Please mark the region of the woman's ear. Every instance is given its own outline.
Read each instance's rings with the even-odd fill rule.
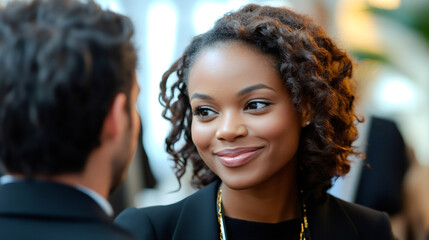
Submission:
[[[311,124],[311,109],[309,104],[305,104],[301,113],[301,127],[305,127]]]
[[[120,93],[115,96],[108,113],[104,121],[101,135],[102,139],[107,139],[116,138],[121,135],[125,128],[127,120],[126,107],[127,96],[123,93]]]

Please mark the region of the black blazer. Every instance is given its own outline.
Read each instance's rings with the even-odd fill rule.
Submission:
[[[72,187],[56,183],[44,181],[24,181],[0,185],[0,239],[11,240],[60,240],[74,240],[78,239],[93,240],[111,240],[135,240],[135,237],[121,228],[113,224],[112,221],[104,212],[94,200],[82,192]]]
[[[216,194],[219,182],[214,182],[203,188],[197,192],[181,201],[172,205],[151,207],[138,209],[134,208],[129,208],[124,211],[115,219],[115,223],[120,225],[129,230],[142,240],[148,240],[155,239],[160,240],[169,239],[180,240],[184,239],[189,240],[219,240],[219,228],[216,213]],[[362,239],[369,240],[374,239],[381,240],[394,239],[387,214],[379,212],[354,204],[346,202],[329,195],[327,201],[318,206],[308,209],[308,217],[311,236],[312,240],[353,240]]]

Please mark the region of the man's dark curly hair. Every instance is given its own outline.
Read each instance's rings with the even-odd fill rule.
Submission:
[[[8,172],[25,174],[28,178],[40,174],[50,175],[83,171],[89,153],[100,144],[100,136],[103,123],[115,96],[121,92],[129,96],[133,83],[133,76],[137,61],[134,47],[130,40],[134,31],[130,18],[102,9],[92,1],[86,3],[76,0],[35,0],[31,2],[21,1],[11,2],[0,11],[0,159]]]
[[[338,48],[321,27],[317,26],[311,19],[284,8],[266,7],[251,4],[243,7],[237,11],[228,13],[218,20],[211,30],[194,38],[183,54],[163,75],[161,85],[160,102],[164,106],[163,117],[172,122],[172,128],[166,139],[166,151],[173,156],[178,181],[184,174],[189,160],[193,164],[193,184],[197,187],[202,187],[219,178],[205,165],[191,139],[191,128],[192,114],[187,89],[187,78],[193,63],[201,50],[218,43],[234,41],[249,45],[274,59],[278,73],[290,95],[293,104],[298,112],[309,111],[311,124],[302,129],[298,152],[298,172],[300,186],[308,195],[318,199],[325,195],[327,189],[331,187],[331,179],[346,174],[350,167],[347,157],[351,154],[358,154],[351,145],[358,135],[355,124],[359,120],[353,109],[354,95],[350,81],[352,73],[352,62],[346,53]],[[169,83],[168,79],[175,72],[177,76],[174,83]]]

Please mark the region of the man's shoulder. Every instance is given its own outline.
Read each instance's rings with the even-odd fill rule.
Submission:
[[[21,181],[5,184],[0,186],[0,237],[6,239],[107,239],[130,240],[134,239],[131,234],[119,227],[113,224],[111,220],[97,204],[97,203],[84,193],[72,187],[50,182],[34,181]]]
[[[55,182],[34,180],[26,180],[6,184],[0,186],[0,214],[14,216],[12,215],[29,216],[42,216],[46,218],[81,219],[109,219],[106,214],[96,201],[87,194],[71,186]]]
[[[32,216],[15,214],[17,215],[6,215],[0,214],[0,233],[1,239],[23,239],[46,240],[54,240],[58,239],[69,240],[75,239],[90,240],[135,240],[136,238],[132,234],[108,221],[92,219],[63,218],[60,216],[56,217],[50,216]]]

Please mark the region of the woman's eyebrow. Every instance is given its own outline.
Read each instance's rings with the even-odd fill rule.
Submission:
[[[205,100],[213,100],[213,98],[208,95],[199,93],[195,93],[191,96],[191,100],[195,98],[197,98]]]
[[[244,95],[253,91],[260,89],[268,89],[274,91],[276,90],[264,84],[257,84],[245,88],[239,91],[238,96]],[[213,100],[213,98],[208,95],[199,93],[195,93],[191,96],[191,100],[195,98],[206,100]]]
[[[264,84],[255,84],[257,85],[253,85],[245,88],[240,91],[237,95],[239,96],[244,95],[253,91],[260,89],[267,89],[271,90],[275,92],[275,89],[272,88]]]

